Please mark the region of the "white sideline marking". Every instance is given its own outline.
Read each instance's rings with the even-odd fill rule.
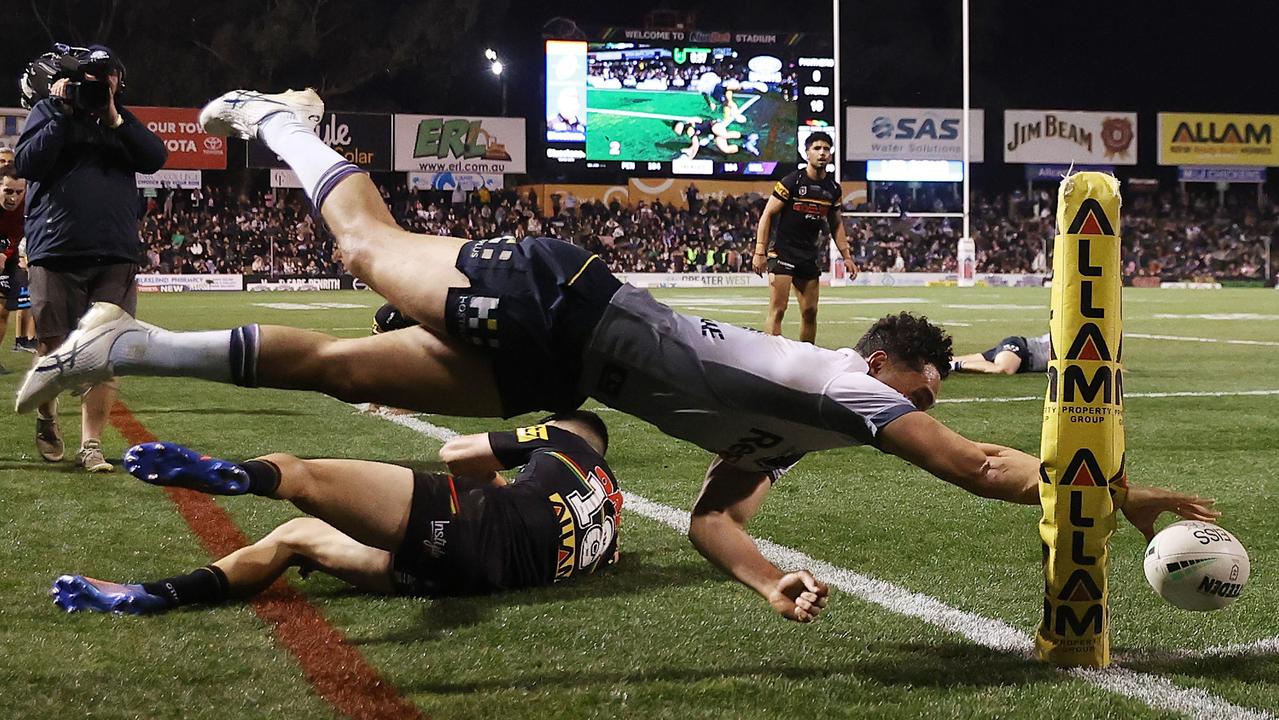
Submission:
[[[863,600],[897,614],[916,618],[988,648],[1030,658],[1034,643],[1028,634],[1003,622],[951,607],[937,599],[818,560],[799,551],[766,540],[756,539],[756,544],[768,559],[783,568],[807,567],[829,584]],[[1113,665],[1104,669],[1063,669],[1063,673],[1114,693],[1138,700],[1153,708],[1182,713],[1198,720],[1219,720],[1224,717],[1246,720],[1275,720],[1269,712],[1240,706],[1205,690],[1178,686],[1169,679]],[[625,491],[625,508],[663,524],[684,535],[688,529],[688,513]],[[410,416],[378,413],[380,417],[444,442],[459,433]],[[1279,637],[1253,643],[1267,649],[1279,645]],[[367,405],[354,406],[367,411]]]
[[[1163,398],[1186,397],[1223,397],[1246,396],[1266,396],[1279,395],[1279,389],[1265,389],[1263,390],[1224,391],[1185,391],[1138,393],[1124,393],[1124,398]],[[1004,403],[1037,400],[1043,401],[1044,394],[1032,396],[1020,396],[981,398],[948,398],[938,399],[936,403],[956,403],[963,404],[986,403]]]
[[[1279,314],[1241,313],[1215,313],[1193,314],[1161,313],[1157,313],[1152,316],[1158,319],[1192,319],[1215,320],[1279,320]]]
[[[738,298],[681,297],[658,300],[669,306],[687,306],[691,305],[720,307],[725,306],[767,306],[769,302],[767,297],[750,298],[736,297]],[[821,306],[848,305],[885,305],[908,304],[932,304],[925,299],[912,297],[896,298],[846,298],[835,297],[821,300]]]
[[[1154,334],[1124,333],[1124,337],[1143,339],[1197,342],[1202,343],[1214,343],[1242,345],[1275,346],[1279,346],[1279,342],[1273,341],[1226,339]]]

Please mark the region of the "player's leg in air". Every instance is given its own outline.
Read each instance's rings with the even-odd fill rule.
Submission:
[[[577,337],[566,344],[559,329],[543,328],[548,337],[528,338],[527,321],[543,322],[533,275],[554,272],[556,286],[569,295],[569,307],[602,306],[620,284],[591,254],[564,243],[537,238],[474,240],[416,234],[398,228],[369,177],[314,135],[324,104],[312,90],[271,95],[237,90],[213,101],[201,112],[201,122],[210,133],[261,140],[290,164],[337,239],[338,248],[349,271],[421,324],[416,328],[349,340],[289,327],[248,325],[228,331],[173,333],[136,322],[111,305],[95,305],[64,345],[32,368],[18,394],[16,408],[22,413],[68,389],[118,374],[192,377],[249,386],[315,390],[352,402],[376,402],[430,412],[478,416],[508,416],[537,409],[564,411],[582,400],[571,392],[577,377],[560,371],[548,382],[535,382],[538,371],[563,367],[558,354],[572,358]],[[542,356],[519,359],[531,345]],[[508,369],[499,383],[494,365]]]
[[[1001,341],[998,345],[984,352],[964,355],[952,359],[951,370],[957,372],[1013,375],[1020,371],[1025,360],[1026,342],[1025,337],[1011,336]]]
[[[155,442],[134,446],[125,455],[125,469],[140,479],[153,484],[180,487],[213,494],[253,494],[288,501],[314,517],[291,519],[258,541],[190,573],[139,584],[119,584],[76,575],[64,575],[55,581],[52,592],[56,604],[69,612],[85,610],[145,614],[187,604],[248,597],[265,589],[291,567],[322,571],[367,591],[392,592],[392,554],[403,542],[413,502],[415,479],[412,469],[381,463],[353,460],[302,460],[289,455],[274,454],[241,463],[214,459],[175,444]]]

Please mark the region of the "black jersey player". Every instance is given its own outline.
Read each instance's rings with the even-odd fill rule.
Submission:
[[[428,597],[473,595],[548,584],[600,569],[616,562],[622,495],[606,460],[607,428],[594,413],[576,411],[548,417],[544,423],[511,431],[453,437],[439,451],[451,473],[419,473],[398,465],[356,460],[305,460],[279,453],[240,463],[216,460],[171,443],[144,443],[127,451],[124,465],[136,477],[152,484],[183,487],[215,494],[254,494],[290,501],[313,516],[290,520],[256,542],[191,573],[144,583],[126,585],[69,574],[56,579],[52,593],[57,604],[67,611],[110,611],[143,614],[187,604],[245,597],[263,590],[290,567],[327,573],[368,591]],[[523,466],[508,482],[496,471]]]
[[[770,272],[770,303],[764,329],[770,334],[779,335],[792,287],[796,293],[801,313],[800,341],[815,342],[821,268],[826,254],[821,232],[828,231],[838,247],[851,279],[857,272],[840,217],[841,187],[827,172],[832,150],[832,138],[824,132],[813,132],[805,140],[806,168],[794,172],[777,182],[760,219],[752,267],[757,274]],[[773,235],[771,251],[768,245]]]

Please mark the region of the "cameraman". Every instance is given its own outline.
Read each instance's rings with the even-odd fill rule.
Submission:
[[[87,48],[58,47],[58,51],[34,62],[22,82],[25,103],[33,103],[13,161],[18,175],[29,180],[25,226],[31,300],[40,355],[58,347],[92,303],[102,301],[118,304],[132,314],[136,308],[135,277],[140,260],[138,221],[140,206],[134,173],[153,173],[162,167],[168,156],[163,142],[115,100],[123,84],[124,67],[109,49],[96,44]],[[103,456],[100,439],[117,391],[113,381],[91,387],[82,397],[82,443],[75,463],[93,473],[114,470]],[[65,453],[54,402],[37,409],[36,446],[45,461],[60,462]]]

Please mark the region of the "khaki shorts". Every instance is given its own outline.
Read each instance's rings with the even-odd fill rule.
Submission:
[[[29,286],[37,337],[41,339],[64,337],[74,329],[80,318],[94,302],[107,302],[118,305],[132,315],[136,313],[137,295],[135,279],[139,266],[130,262],[94,266],[68,271],[55,271],[39,266],[29,267]]]

